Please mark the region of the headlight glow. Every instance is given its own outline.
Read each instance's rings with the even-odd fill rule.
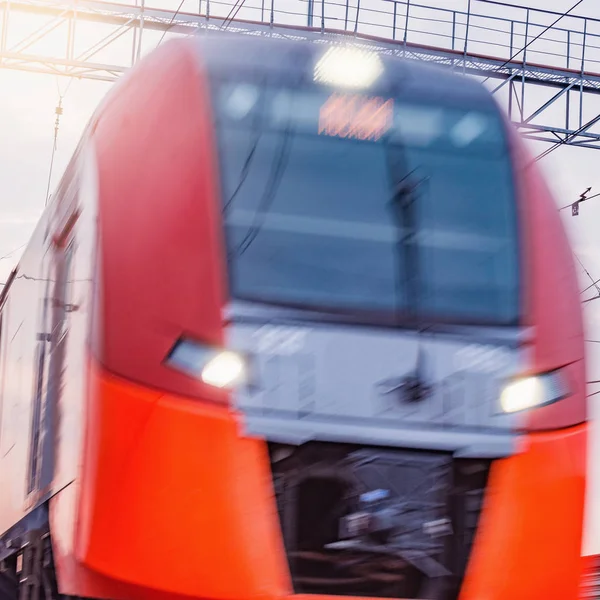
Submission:
[[[209,361],[202,370],[201,377],[204,382],[210,385],[221,388],[228,387],[241,383],[245,378],[245,364],[241,357],[236,353],[229,351],[222,351]]]
[[[570,394],[566,379],[561,371],[557,370],[539,375],[521,378],[511,382],[503,389],[500,399],[502,410],[507,413],[513,413],[552,403],[565,397]]]
[[[502,392],[501,399],[501,405],[504,412],[508,413],[517,412],[540,404],[541,394],[541,385],[537,377],[529,377],[512,382],[507,385]]]
[[[200,343],[185,339],[178,341],[167,359],[167,364],[187,374],[202,380],[206,384],[220,388],[230,388],[245,382],[246,378],[246,363],[243,356],[230,350],[208,347]]]
[[[329,48],[316,64],[314,71],[314,82],[324,83],[341,87],[354,89],[369,88],[383,72],[383,64],[378,54],[351,47],[334,46]]]

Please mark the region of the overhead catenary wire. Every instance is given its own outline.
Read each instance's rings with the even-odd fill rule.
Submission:
[[[55,110],[55,114],[56,116],[55,121],[53,142],[50,162],[45,201],[45,207],[48,204],[50,196],[50,192],[55,156],[57,150],[58,136],[60,124],[60,118],[63,113],[63,108],[62,103],[72,84],[74,79],[72,77],[66,87],[64,92],[61,92],[57,76],[56,83],[59,100]]]
[[[592,283],[598,292],[599,296],[600,294],[600,288],[597,283],[583,264],[582,262],[576,254],[574,254],[575,257],[578,262]]]
[[[600,279],[594,279],[590,273],[583,264],[580,258],[574,253],[573,253],[576,259],[592,283],[585,288],[579,293],[583,294],[594,287],[598,293],[596,296],[583,300],[581,304],[585,304],[600,298]],[[586,194],[592,189],[589,187],[580,195],[580,199],[572,203],[563,206],[559,208],[559,212],[566,209],[574,206],[574,205],[600,196],[600,193],[587,197]]]
[[[221,29],[226,29],[231,22],[237,15],[240,9],[243,7],[245,0],[236,0],[230,11],[224,20],[222,26],[221,24]],[[176,18],[179,14],[186,0],[181,0],[180,4],[176,10],[173,14],[158,43],[157,42],[157,47],[162,43],[167,33],[173,24]]]
[[[12,255],[27,245],[26,243],[25,243],[20,246],[14,249],[0,257],[0,261],[8,259],[12,257]]]
[[[170,20],[168,25],[163,32],[163,33],[159,41],[156,46],[157,47],[162,43],[167,33],[173,24],[175,19],[179,14],[182,8],[185,1],[186,0],[181,0],[181,1],[177,9],[173,14]]]
[[[534,158],[534,162],[536,162],[547,156],[561,146],[567,143],[576,137],[580,134],[584,132],[600,120],[600,114],[597,115],[584,124],[577,130],[567,135],[563,138],[555,142],[548,148]]]
[[[594,279],[590,273],[583,264],[580,258],[574,253],[573,253],[576,259],[586,274],[589,279],[590,279],[591,283],[588,287],[581,291],[581,295],[593,287],[594,287],[598,293],[597,295],[587,299],[582,300],[582,304],[586,304],[592,301],[596,300],[600,298],[600,279]]]
[[[600,193],[587,197],[583,197],[585,193],[580,196],[580,199],[576,201],[563,206],[558,209],[560,211],[564,210],[568,208],[572,208],[574,204],[583,202],[589,200],[593,199],[600,196]]]
[[[243,6],[246,0],[236,0],[230,11],[224,20],[220,28],[221,30],[226,29],[229,25],[236,17],[239,12]]]
[[[51,185],[54,162],[57,148],[58,134],[60,122],[60,117],[63,113],[62,104],[62,97],[61,97],[55,111],[56,116],[54,134],[48,177],[45,201],[45,207],[48,204],[50,196],[50,189]]]
[[[598,293],[596,296],[583,300],[582,305],[600,298],[600,279],[594,279],[581,260],[574,252],[573,254],[577,261],[591,282],[590,285],[580,292],[582,294],[594,287]],[[580,196],[579,200],[565,205],[558,209],[559,212],[568,208],[572,207],[576,204],[595,198],[600,196],[600,193],[587,197],[586,194],[592,189],[589,186]]]
[[[55,117],[53,142],[47,182],[45,201],[44,207],[48,205],[50,194],[55,156],[57,148],[60,119],[63,113],[62,101],[70,89],[75,78],[70,79],[64,91],[61,91],[58,76],[56,78],[56,84],[59,100],[55,110],[56,119]],[[26,243],[0,257],[0,261],[10,258],[13,254],[27,245]],[[7,284],[4,282],[0,282],[0,287],[4,287]]]
[[[1,256],[0,257],[0,261],[6,260],[13,257],[11,256],[23,248],[28,244],[26,242],[18,247]],[[0,282],[0,287],[4,287],[6,284],[6,282]]]
[[[600,283],[600,279],[596,279],[598,280],[593,281],[589,286],[580,292],[582,294],[583,294],[590,289]]]

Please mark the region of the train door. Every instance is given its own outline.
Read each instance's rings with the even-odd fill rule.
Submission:
[[[30,503],[35,504],[45,500],[50,494],[55,467],[57,436],[60,414],[59,402],[62,385],[62,376],[64,367],[70,305],[71,276],[74,245],[73,230],[73,223],[70,219],[66,226],[55,239],[47,255],[47,262],[44,300],[42,309],[41,328],[38,334],[37,371],[32,417],[28,491],[30,496]]]

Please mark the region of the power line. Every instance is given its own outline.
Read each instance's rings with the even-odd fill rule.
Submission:
[[[563,13],[553,22],[541,31],[540,33],[527,43],[506,61],[496,69],[498,71],[503,68],[516,58],[520,53],[525,51],[529,46],[537,40],[545,33],[557,24],[561,20],[568,15],[581,4],[582,4],[584,0],[578,0],[573,6]],[[489,80],[491,76],[487,76],[483,81],[483,83]]]
[[[600,196],[600,193],[599,193],[589,197],[585,195],[593,188],[589,187],[580,195],[580,199],[576,201],[563,206],[559,208],[559,212],[568,208],[573,208],[583,202]],[[574,216],[578,215],[578,210],[576,214],[574,211]]]
[[[12,257],[12,255],[26,246],[27,246],[27,242],[14,249],[0,257],[0,261],[5,260]],[[2,287],[6,286],[6,282],[0,282],[0,287]]]
[[[583,264],[580,258],[573,251],[573,254],[579,264],[592,283],[586,288],[579,293],[583,294],[594,286],[599,295],[582,301],[582,305],[600,298],[600,279],[595,280]],[[573,207],[584,201],[600,196],[600,194],[588,197],[585,195],[592,189],[589,187],[580,195],[580,199],[573,203],[564,206],[558,209],[559,212],[569,207]],[[577,214],[574,209],[573,214]]]
[[[582,305],[600,298],[600,279],[594,279],[584,265],[579,257],[573,251],[573,254],[581,267],[591,281],[590,285],[580,292],[582,294],[594,287],[599,294],[595,296],[582,301]],[[558,209],[559,212],[570,207],[573,209],[573,216],[578,215],[578,206],[580,203],[600,196],[600,193],[589,197],[585,195],[592,189],[589,186],[580,196],[580,198],[574,202],[563,206]]]
[[[236,1],[228,14],[222,24],[220,29],[226,29],[228,26],[235,18],[244,4],[246,0],[236,0]]]
[[[177,9],[173,14],[170,20],[168,25],[163,32],[163,33],[157,45],[157,48],[162,42],[166,34],[173,24],[173,23],[175,19],[179,14],[182,8],[185,1],[186,0],[181,0],[181,1]]]
[[[537,156],[533,161],[536,162],[547,156],[559,147],[567,143],[588,129],[599,121],[600,121],[600,114],[583,125],[577,130],[566,136],[562,139],[558,141],[553,144],[548,148]]]
[[[0,261],[3,260],[5,260],[11,257],[14,253],[23,248],[28,244],[26,243],[25,243],[20,246],[12,250],[6,254],[2,256],[0,256]]]
[[[586,288],[579,293],[583,294],[594,286],[598,293],[598,295],[582,301],[583,305],[599,298],[600,298],[600,286],[599,288],[600,279],[595,280],[583,264],[580,258],[573,251],[573,254],[580,265],[592,283]],[[586,194],[592,189],[589,187],[580,195],[580,199],[572,203],[563,206],[558,209],[559,212],[567,208],[575,206],[584,201],[598,197],[600,193],[586,198]],[[574,210],[573,215],[577,214]]]
[[[593,287],[595,287],[598,293],[599,294],[590,298],[586,299],[582,301],[582,304],[585,304],[597,299],[600,298],[600,288],[598,284],[600,283],[600,279],[594,280],[594,279],[589,272],[585,267],[582,262],[574,252],[573,254],[592,283],[580,293],[582,294],[584,293]]]
[[[575,257],[579,263],[581,267],[589,278],[593,285],[596,289],[598,292],[599,297],[600,295],[600,288],[597,283],[586,268],[585,267],[582,262],[576,254],[574,254]],[[589,301],[588,299],[587,301],[583,301],[585,302]]]
[[[590,289],[595,286],[596,286],[596,284],[600,283],[600,279],[598,279],[588,286],[588,287],[581,291],[581,294],[583,294]]]
[[[55,120],[54,135],[53,144],[50,163],[48,177],[45,204],[47,206],[50,196],[50,190],[55,156],[57,148],[58,135],[60,123],[60,118],[63,113],[62,102],[69,90],[74,79],[71,78],[66,87],[64,93],[61,92],[57,76],[56,83],[59,100],[58,104],[55,110],[56,119]]]
[[[20,280],[20,279],[29,281],[51,283],[57,283],[57,279],[51,279],[40,277],[31,276],[23,273],[15,276],[13,280]],[[67,280],[66,283],[70,284],[75,283],[93,283],[93,278],[76,278]],[[0,284],[1,285],[5,286],[7,282],[0,283]]]

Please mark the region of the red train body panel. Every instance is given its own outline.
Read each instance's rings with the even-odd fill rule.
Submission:
[[[0,500],[1,555],[7,565],[24,542],[24,531],[37,531],[47,512],[58,591],[63,595],[116,600],[177,597],[227,599],[329,596],[326,586],[304,583],[294,569],[277,480],[273,448],[278,442],[263,418],[257,420],[262,433],[248,432],[252,413],[234,394],[172,367],[167,360],[178,339],[192,339],[220,349],[246,335],[226,310],[232,299],[221,204],[224,195],[214,101],[207,62],[195,39],[168,43],[141,62],[117,85],[95,115],[49,209],[45,213],[1,302],[0,391],[2,401],[0,485],[6,492]],[[577,598],[585,487],[587,421],[582,317],[572,255],[551,194],[516,134],[510,133],[509,145],[517,209],[520,275],[520,328],[527,330],[518,348],[518,374],[532,376],[559,371],[569,381],[569,395],[518,414],[510,433],[490,434],[490,439],[514,440],[515,450],[491,456],[475,449],[463,459],[489,463],[483,504],[463,578],[434,590],[437,598],[485,599]],[[346,445],[389,447],[376,436],[374,443],[352,442],[350,426],[340,421],[338,439]],[[454,428],[450,428],[444,456],[459,456]],[[419,440],[408,443],[410,461],[429,447]],[[354,328],[345,325],[340,344],[354,345]],[[346,591],[344,595],[398,596],[396,592],[373,594]],[[316,442],[333,443],[327,433],[313,434]],[[398,425],[381,427],[392,440]],[[389,446],[406,452],[402,442],[390,441]]]

